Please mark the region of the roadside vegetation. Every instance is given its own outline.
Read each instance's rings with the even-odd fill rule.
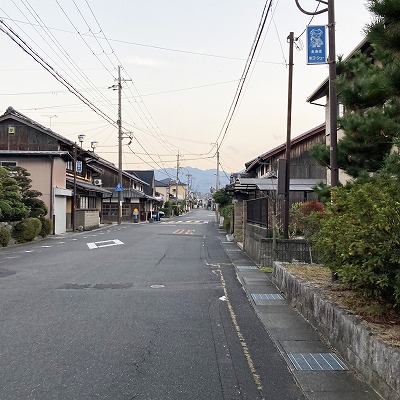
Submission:
[[[231,233],[231,220],[233,212],[232,196],[228,194],[225,190],[222,189],[214,192],[213,197],[214,202],[218,205],[218,211],[221,216],[224,217],[223,222],[223,227],[227,232]]]
[[[395,328],[396,344],[400,342],[400,189],[400,4],[397,0],[368,0],[368,6],[375,19],[366,29],[369,40],[373,47],[372,54],[358,54],[346,63],[339,60],[337,86],[340,103],[344,105],[344,113],[338,124],[345,134],[338,142],[338,166],[351,178],[345,186],[331,188],[321,185],[316,189],[321,203],[309,203],[292,207],[292,231],[305,237],[317,253],[319,262],[323,265],[324,277],[330,281],[328,271],[338,279],[330,287],[344,294],[344,305],[368,320]],[[313,156],[323,165],[330,166],[329,148],[320,144],[313,149]],[[309,279],[315,279],[316,270],[309,270]]]
[[[12,241],[19,243],[30,241],[39,236],[44,237],[48,235],[52,229],[52,220],[45,218],[48,211],[44,202],[39,197],[43,194],[38,191],[32,189],[30,175],[25,168],[18,167],[0,167],[0,246],[5,247],[9,245]]]

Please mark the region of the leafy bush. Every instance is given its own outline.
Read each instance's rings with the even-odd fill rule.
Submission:
[[[224,207],[220,210],[220,214],[224,217],[223,225],[224,229],[228,232],[230,232],[231,220],[232,215],[233,211],[234,208],[232,204]]]
[[[0,245],[3,247],[9,246],[8,245],[11,238],[11,234],[8,228],[4,226],[3,226],[1,227],[0,228]]]
[[[161,212],[162,210],[165,214],[165,217],[170,217],[172,214],[173,205],[172,201],[168,200],[169,201],[166,201],[163,208],[161,208]]]
[[[16,239],[17,242],[22,243],[26,242],[31,241],[40,234],[42,227],[41,221],[37,218],[31,218],[31,217],[23,220],[15,225],[12,233],[12,237]]]
[[[386,301],[400,307],[400,184],[392,178],[382,178],[363,184],[356,184],[348,190],[344,188],[333,188],[332,193],[333,202],[321,221],[321,229],[313,235],[313,241],[320,260],[333,271],[337,273],[340,279],[355,289],[365,297],[380,301]]]
[[[290,210],[290,222],[289,229],[291,237],[298,235],[302,235],[308,240],[310,240],[311,236],[320,229],[320,221],[323,216],[325,209],[324,205],[318,200],[310,200],[303,203],[297,203],[293,204]]]
[[[44,238],[45,237],[49,235],[52,231],[53,224],[51,219],[47,219],[43,217],[39,219],[42,225],[42,227],[40,232],[40,236]]]
[[[219,189],[221,190],[216,191],[213,195],[214,202],[218,204],[220,208],[224,207],[230,204],[231,204],[233,196],[229,194],[223,189]]]

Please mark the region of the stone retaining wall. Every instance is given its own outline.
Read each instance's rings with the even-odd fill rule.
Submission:
[[[400,399],[400,349],[387,345],[373,335],[369,329],[355,316],[325,298],[323,294],[310,284],[301,280],[294,276],[285,268],[283,263],[274,262],[273,278],[275,283],[293,305],[322,335],[342,356],[355,370],[359,372],[374,389],[386,400]]]

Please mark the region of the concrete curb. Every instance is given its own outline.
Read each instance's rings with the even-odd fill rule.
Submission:
[[[294,276],[284,267],[285,263],[274,262],[274,266],[272,278],[277,285],[291,303],[320,333],[342,356],[356,371],[360,373],[371,386],[375,390],[385,399],[390,400],[400,399],[400,349],[387,345],[373,335],[371,331],[355,316],[325,298],[318,289]]]

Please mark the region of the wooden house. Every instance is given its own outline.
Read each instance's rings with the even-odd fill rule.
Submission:
[[[72,141],[43,126],[12,108],[10,106],[0,118],[0,165],[20,165],[27,169],[31,175],[33,188],[43,193],[42,199],[47,205],[50,214],[46,217],[53,219],[54,233],[62,233],[70,229],[84,228],[89,229],[99,226],[100,222],[116,222],[118,215],[113,211],[118,203],[115,189],[118,183],[118,170],[115,165],[101,158],[92,151],[86,150]],[[123,220],[132,221],[132,209],[146,199],[142,188],[148,184],[138,178],[123,172]],[[144,206],[142,206],[145,221]]]

